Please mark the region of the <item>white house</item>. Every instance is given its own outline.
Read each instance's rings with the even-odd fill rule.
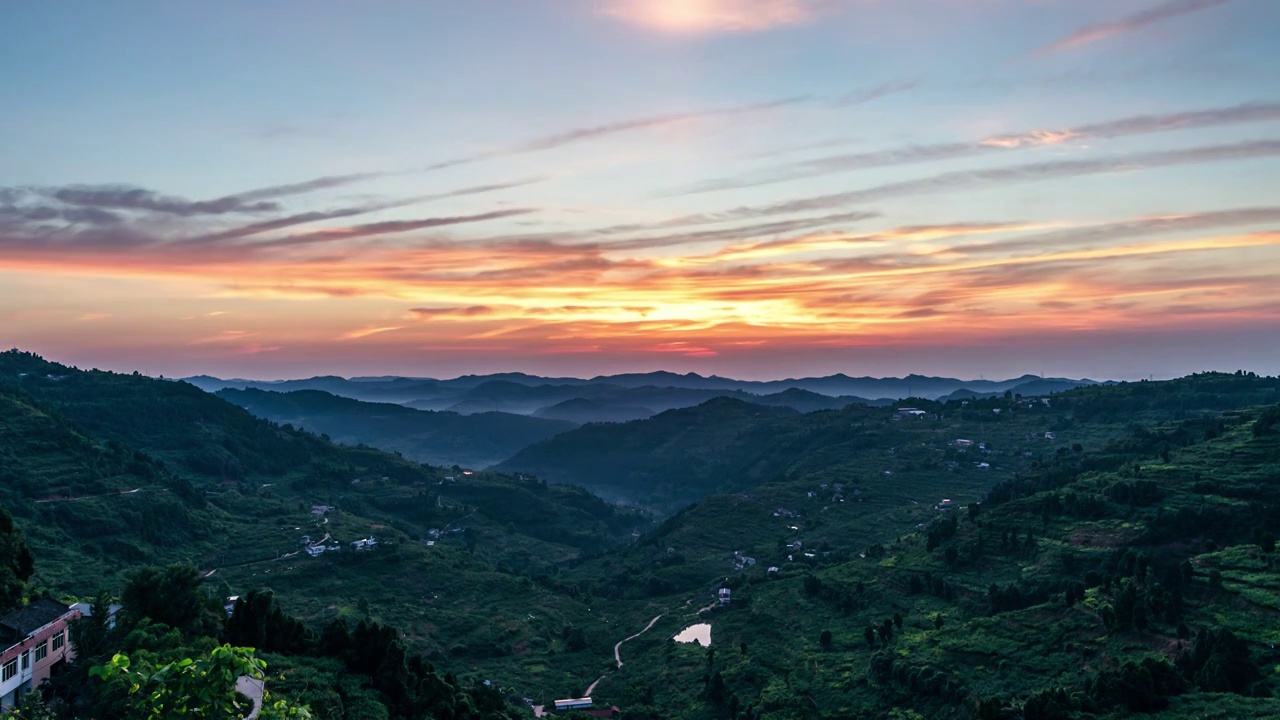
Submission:
[[[555,700],[553,704],[554,708],[561,711],[580,709],[589,709],[592,705],[592,700],[589,696],[584,698],[575,698]]]

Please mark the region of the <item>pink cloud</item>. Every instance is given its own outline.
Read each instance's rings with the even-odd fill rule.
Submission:
[[[1051,53],[1069,49],[1139,30],[1149,25],[1187,14],[1208,9],[1225,3],[1230,0],[1166,0],[1157,5],[1114,21],[1098,23],[1082,27],[1063,38],[1040,49],[1039,53]]]
[[[810,22],[816,15],[815,3],[810,0],[607,0],[598,12],[650,29],[668,33],[693,35],[724,32],[755,32],[774,27]]]

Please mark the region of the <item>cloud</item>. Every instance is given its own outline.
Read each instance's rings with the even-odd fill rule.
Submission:
[[[489,315],[493,314],[494,309],[484,305],[475,305],[464,307],[423,307],[411,308],[409,312],[420,318],[426,319],[445,318],[465,318]]]
[[[1200,163],[1253,159],[1280,155],[1280,140],[1258,140],[1238,143],[1139,153],[1081,160],[1057,160],[977,170],[959,170],[917,179],[882,184],[858,190],[806,198],[763,206],[739,208],[717,214],[724,220],[753,218],[782,214],[823,210],[887,199],[950,191],[960,191],[997,186]],[[695,221],[700,216],[690,216]]]
[[[381,327],[367,327],[347,332],[336,337],[335,339],[340,341],[360,339],[374,335],[403,329],[403,326],[385,326]]]
[[[642,349],[648,352],[661,353],[674,353],[684,355],[688,357],[714,357],[719,354],[712,349],[689,343],[685,341],[673,341],[671,342],[659,343]]]
[[[369,223],[343,228],[335,228],[320,230],[314,232],[260,241],[244,246],[248,249],[257,249],[304,245],[407,232],[416,230],[479,222],[528,214],[537,211],[531,208],[514,208],[462,216],[436,217],[414,220],[400,220]]]
[[[765,236],[769,236],[859,222],[877,217],[880,213],[855,211],[814,217],[775,221],[738,227],[634,238],[598,245],[600,249],[608,251],[653,249],[728,240],[738,241]]]
[[[764,185],[809,177],[882,167],[933,162],[984,155],[1024,148],[1032,148],[1090,139],[1107,139],[1171,131],[1280,120],[1280,102],[1253,102],[1230,106],[1172,113],[1140,115],[1060,129],[1040,129],[1019,133],[990,136],[974,142],[910,145],[882,150],[837,155],[789,163],[742,175],[705,181],[665,194],[678,196]]]
[[[949,251],[970,255],[1004,255],[1011,252],[1031,250],[1045,251],[1065,247],[1089,247],[1115,240],[1123,240],[1158,234],[1192,231],[1216,230],[1239,226],[1267,225],[1280,222],[1280,207],[1256,207],[1204,212],[1149,216],[1122,221],[1070,227],[1043,232],[1009,241],[975,245],[963,245],[952,247]]]
[[[386,176],[397,173],[383,172],[368,172],[341,175],[325,176],[302,182],[270,186],[244,192],[231,197],[243,200],[258,200],[271,199],[313,192],[319,190],[328,189]]]
[[[868,103],[893,94],[907,92],[916,88],[923,82],[923,78],[915,78],[907,80],[883,83],[873,87],[851,92],[835,100],[832,106],[839,107],[855,106]]]
[[[817,3],[810,0],[604,0],[598,12],[650,30],[681,35],[697,35],[727,32],[755,32],[775,27],[807,23],[815,18],[819,8]]]
[[[391,202],[377,203],[325,211],[315,211],[291,215],[250,224],[202,236],[199,240],[212,240],[245,237],[273,230],[320,221],[344,218],[436,200],[484,193],[520,187],[542,181],[541,177],[501,183],[494,183],[463,188],[443,193],[412,198]]]
[[[531,141],[517,148],[515,152],[529,152],[551,149],[577,142],[630,131],[660,127],[683,122],[756,113],[775,109],[809,101],[811,96],[797,96],[772,101],[701,111],[653,116],[577,129]]]
[[[1030,132],[1012,135],[1001,135],[991,136],[980,141],[980,145],[984,146],[1011,149],[1023,147],[1033,147],[1062,144],[1069,141],[1081,138],[1081,134],[1071,130],[1036,130]]]
[[[185,217],[200,215],[218,215],[232,213],[258,213],[278,210],[280,206],[275,202],[256,201],[238,196],[229,196],[203,201],[193,201],[177,197],[161,195],[153,191],[136,187],[117,185],[74,185],[45,191],[50,197],[71,205],[86,207],[157,212]]]
[[[1115,21],[1093,24],[1082,27],[1063,38],[1037,50],[1035,54],[1046,54],[1066,50],[1139,30],[1153,24],[1188,14],[1209,9],[1224,4],[1230,0],[1166,0],[1157,5]]]
[[[785,98],[770,101],[698,111],[657,115],[577,128],[531,140],[503,149],[450,159],[425,166],[421,171],[433,171],[460,166],[482,161],[554,149],[577,143],[629,132],[653,129],[682,123],[760,113],[811,101],[813,97],[805,95]]]
[[[63,218],[73,222],[86,222],[104,224],[118,221],[118,216],[105,214],[103,209],[149,212],[185,217],[264,213],[278,211],[282,208],[274,199],[322,190],[393,174],[385,172],[327,176],[301,182],[264,187],[208,200],[191,200],[174,196],[163,195],[153,190],[127,185],[73,185],[51,188],[40,188],[38,192],[47,197],[81,209],[81,216],[71,217],[66,210],[61,211]],[[486,191],[482,188],[458,190],[458,194]],[[11,188],[6,195],[0,195],[0,201],[20,190]]]
[[[96,207],[57,207],[45,204],[27,204],[20,205],[6,204],[0,206],[0,220],[40,223],[58,221],[74,224],[103,225],[117,225],[124,220],[119,214]],[[11,197],[16,201],[22,194],[15,192]]]
[[[222,344],[236,342],[259,335],[261,333],[252,333],[242,330],[225,330],[215,335],[203,337],[192,340],[186,344],[191,345]]]

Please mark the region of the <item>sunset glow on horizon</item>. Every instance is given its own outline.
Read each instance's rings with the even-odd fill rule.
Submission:
[[[341,2],[12,7],[0,31],[0,92],[6,100],[0,156],[0,343],[84,366],[167,374],[281,378],[313,374],[442,376],[516,370],[555,376],[664,369],[762,379],[818,374],[999,376],[1028,373],[1101,378],[1165,377],[1209,368],[1280,373],[1280,56],[1269,35],[1280,23],[1280,6],[1268,0],[1047,2],[926,0],[545,0],[507,3],[394,3],[371,10]]]

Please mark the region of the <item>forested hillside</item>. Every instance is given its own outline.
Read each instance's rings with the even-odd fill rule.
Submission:
[[[275,590],[290,612],[305,613],[309,622],[373,619],[402,627],[404,640],[417,652],[471,674],[502,664],[509,682],[558,681],[583,674],[597,659],[585,653],[555,655],[564,631],[593,621],[588,604],[529,582],[585,552],[596,553],[626,540],[649,519],[611,506],[577,488],[495,473],[464,473],[426,466],[372,449],[337,446],[311,434],[254,418],[242,409],[184,383],[69,368],[27,354],[3,353],[0,357],[0,454],[4,461],[0,499],[40,560],[31,579],[35,591],[85,599],[102,589],[118,593],[123,579],[136,567],[183,561],[198,567],[210,591],[226,597],[264,586]],[[301,551],[304,534],[312,543],[342,549],[312,557]],[[526,654],[526,669],[509,666],[513,651],[541,638]],[[376,551],[352,552],[350,543],[371,537],[378,539]],[[487,617],[497,625],[475,623],[476,616]]]
[[[1081,388],[1043,398],[1009,395],[803,413],[724,399],[630,423],[586,426],[533,447],[542,466],[511,466],[511,473],[434,468],[365,447],[343,447],[296,428],[272,424],[184,383],[69,368],[22,353],[0,354],[1,547],[15,559],[0,566],[0,591],[9,606],[42,593],[87,599],[103,588],[127,605],[126,633],[80,636],[95,663],[122,649],[149,667],[185,657],[207,662],[217,641],[254,646],[270,664],[272,693],[325,719],[532,716],[524,701],[592,694],[598,707],[617,704],[624,718],[1020,718],[1113,717],[1144,711],[1171,717],[1279,717],[1280,580],[1274,548],[1280,517],[1280,379],[1211,372],[1174,381]],[[659,524],[572,486],[549,484],[568,468],[614,497],[629,496],[667,515]],[[82,664],[63,691],[89,717],[108,717]],[[709,624],[711,648],[673,642],[675,633],[697,621]],[[177,616],[145,599],[162,593],[185,592]],[[233,594],[243,598],[224,626],[221,600]],[[303,551],[303,535],[327,548],[316,558]],[[355,551],[350,543],[373,536],[378,543]]]
[[[626,646],[626,664],[602,683],[596,693],[644,718],[748,717],[753,718],[883,717],[1017,718],[1113,717],[1146,712],[1162,717],[1280,717],[1280,565],[1274,543],[1280,532],[1280,406],[1222,413],[1175,412],[1185,417],[1134,427],[1091,450],[1064,448],[1042,455],[979,498],[875,520],[892,533],[878,537],[830,497],[831,487],[795,480],[758,487],[749,494],[711,498],[679,514],[613,560],[583,562],[571,576],[624,606],[650,595],[709,598],[714,587],[732,588],[732,604],[696,615],[696,607],[669,601],[655,628]],[[1155,388],[1092,391],[1077,400],[1084,414],[1127,405],[1135,417],[1270,392],[1273,382],[1233,376],[1204,376]],[[669,641],[675,631],[694,621],[710,623],[711,649]],[[652,602],[633,622],[655,614]],[[871,485],[863,497],[884,492]],[[741,555],[757,561],[742,568]]]
[[[897,485],[917,478],[932,483],[942,477],[971,476],[977,463],[987,461],[990,476],[1027,466],[1033,457],[1078,444],[1088,448],[1121,432],[1131,424],[1157,422],[1193,414],[1280,401],[1280,383],[1273,380],[1213,374],[1160,383],[1138,383],[1080,388],[1041,398],[1013,394],[936,402],[914,397],[887,409],[853,405],[841,409],[803,414],[722,398],[698,406],[624,424],[585,426],[528,447],[497,467],[502,470],[534,473],[550,481],[580,484],[606,496],[669,512],[706,495],[743,490],[767,480],[825,474],[834,481],[859,482],[886,472],[899,473]],[[943,495],[961,491],[939,482]],[[907,407],[920,411],[911,415],[896,411]],[[958,440],[971,442],[973,447],[957,445]]]

